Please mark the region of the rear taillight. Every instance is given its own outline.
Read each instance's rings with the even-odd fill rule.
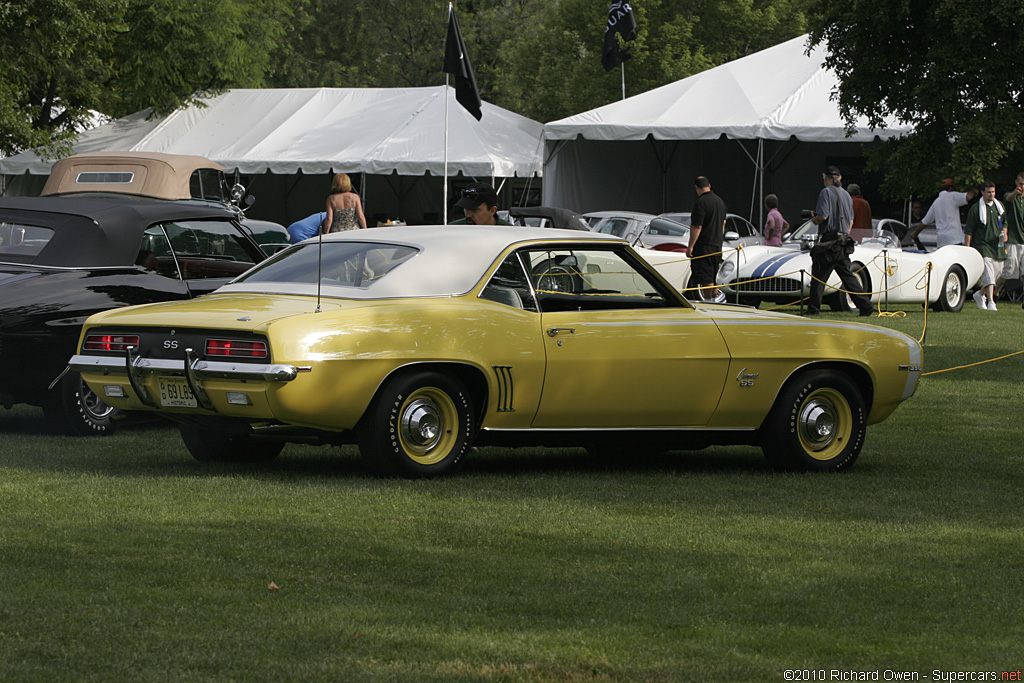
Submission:
[[[262,341],[253,341],[218,339],[209,339],[206,343],[206,357],[252,358],[266,358],[268,354],[267,343]]]
[[[120,335],[98,334],[96,335],[88,335],[85,340],[83,346],[83,351],[124,352],[127,347],[132,346],[137,349],[139,345],[139,335]]]

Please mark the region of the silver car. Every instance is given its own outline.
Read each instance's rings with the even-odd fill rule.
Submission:
[[[724,242],[726,246],[734,247],[740,244],[747,246],[756,246],[764,244],[764,239],[760,230],[743,217],[728,212],[726,218]],[[667,219],[689,227],[691,223],[691,212],[668,212],[659,215],[658,218]]]
[[[602,211],[584,214],[584,218],[590,226],[592,231],[619,236],[628,240],[635,246],[641,246],[653,249],[672,251],[686,251],[689,239],[689,227],[677,222],[646,213],[621,211]]]

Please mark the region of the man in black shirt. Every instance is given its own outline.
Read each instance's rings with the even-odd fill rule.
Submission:
[[[727,209],[723,200],[711,191],[710,181],[704,176],[698,176],[694,182],[697,199],[692,210],[688,252],[690,258],[691,274],[687,289],[696,291],[703,300],[717,300],[720,292],[716,286],[716,275],[722,260],[721,256],[724,234]],[[697,286],[702,289],[694,290]]]

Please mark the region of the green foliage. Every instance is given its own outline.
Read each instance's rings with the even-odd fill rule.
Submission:
[[[0,64],[0,153],[10,154],[43,144],[51,157],[68,151],[76,129],[97,110],[116,118],[151,106],[160,114],[190,101],[196,95],[232,87],[260,87],[271,56],[283,34],[292,3],[287,0],[18,0],[0,4]]]
[[[74,128],[90,117],[90,109],[96,106],[101,86],[111,75],[111,64],[101,56],[110,46],[118,23],[110,18],[121,13],[125,5],[124,0],[22,0],[0,4],[0,63],[4,64],[0,72],[0,153],[12,153],[28,147],[44,145],[53,153],[65,149],[74,135]]]
[[[116,118],[151,107],[158,115],[195,101],[195,97],[233,87],[431,87],[445,82],[441,69],[449,5],[442,0],[128,0],[18,0],[0,5],[0,28],[6,36],[0,51],[5,66],[0,81],[0,152],[11,153],[48,142],[52,150],[67,149],[76,125],[96,109]],[[592,0],[462,0],[456,6],[484,100],[543,122],[561,118],[621,99],[621,71],[604,72],[600,59],[609,3]],[[805,29],[804,8],[813,0],[702,0],[684,5],[672,0],[644,0],[633,5],[639,25],[638,38],[627,46],[634,57],[625,64],[627,95],[637,94],[801,34]]]
[[[843,3],[818,1],[812,39],[829,47],[828,65],[836,71],[842,82],[839,98],[841,111],[850,119],[861,113],[877,124],[889,115],[916,126],[913,134],[883,146],[872,163],[887,171],[888,180],[882,189],[891,197],[931,194],[938,179],[951,176],[965,185],[976,184],[1003,167],[1024,163],[1024,70],[1015,67],[1024,51],[1024,5],[1015,0],[995,0],[980,5],[949,0],[853,0]]]
[[[162,114],[193,101],[196,96],[217,92],[232,87],[262,87],[270,62],[270,56],[284,36],[291,4],[284,0],[192,0],[185,4],[177,0],[155,0],[148,2],[131,2],[124,15],[123,28],[112,45],[110,60],[116,65],[113,78],[107,81],[101,108],[117,118],[152,106],[157,114]]]

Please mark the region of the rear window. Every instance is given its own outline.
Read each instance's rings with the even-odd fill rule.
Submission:
[[[236,281],[251,283],[300,283],[315,284],[319,280],[322,285],[354,287],[364,289],[383,278],[418,252],[415,248],[405,246],[367,242],[333,242],[307,243],[288,250],[268,260]]]
[[[135,174],[131,172],[80,172],[76,179],[76,184],[129,184],[133,182]]]
[[[50,240],[55,232],[51,228],[36,226],[18,222],[0,222],[0,257],[17,260],[29,260],[37,256]]]

